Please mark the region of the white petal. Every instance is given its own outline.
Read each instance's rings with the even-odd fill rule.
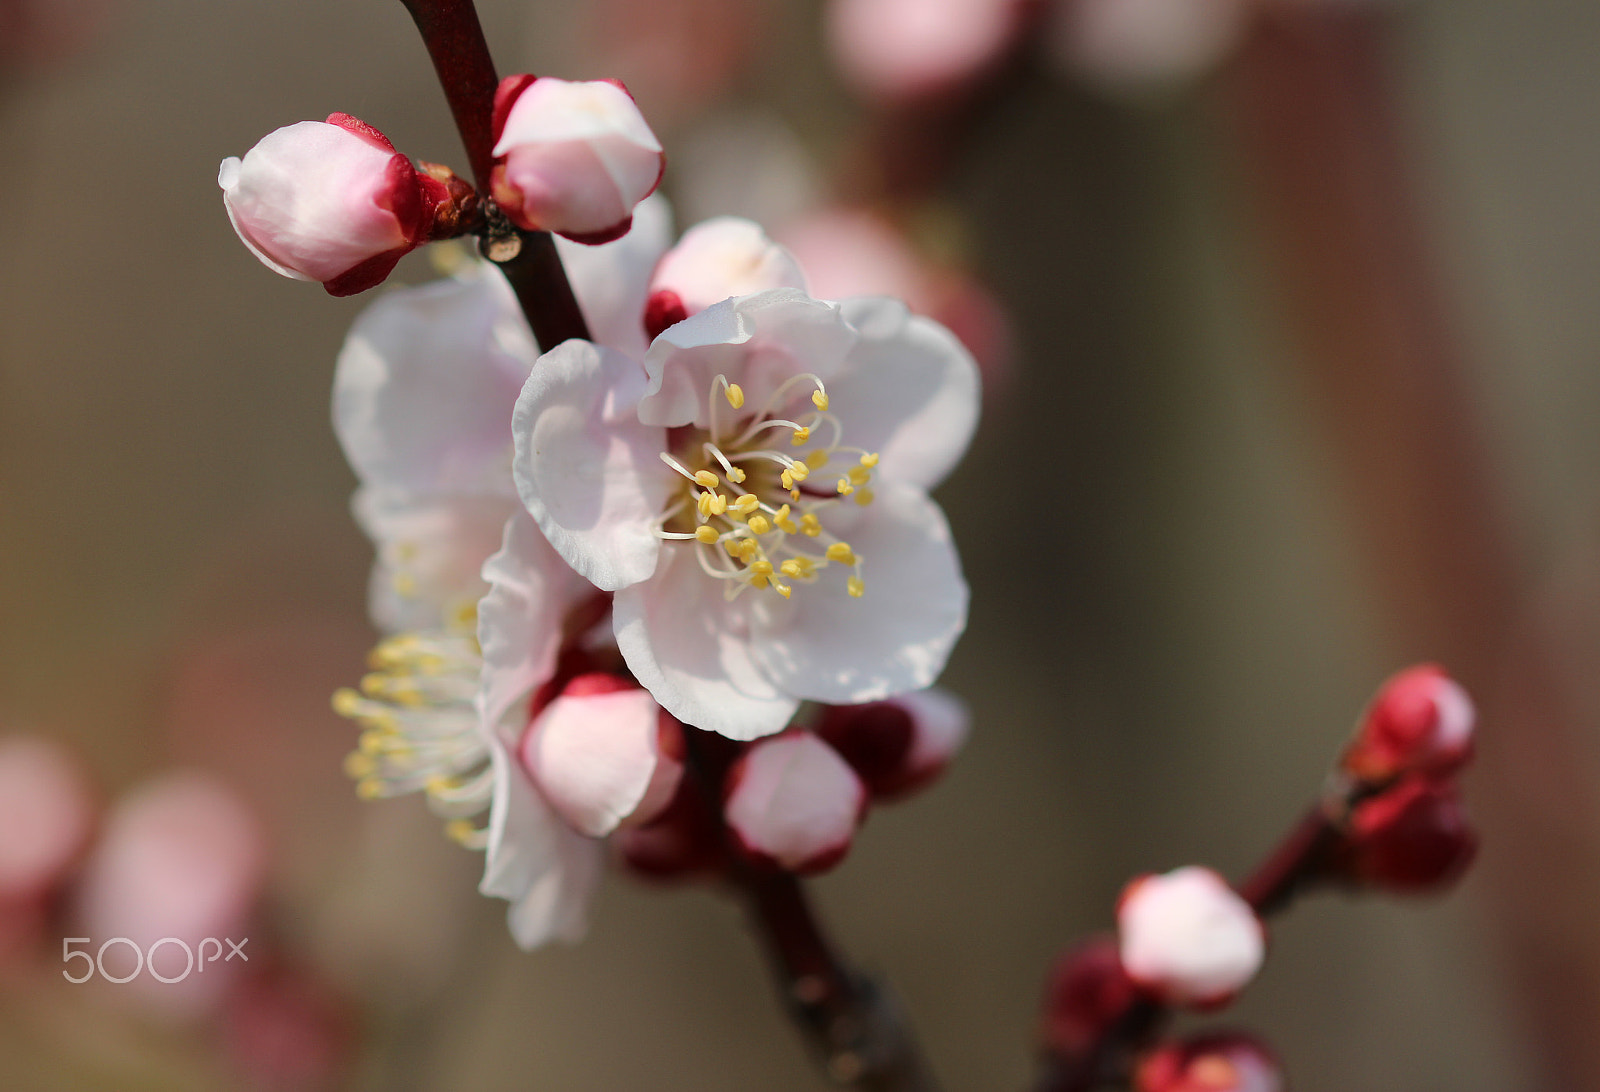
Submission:
[[[662,759],[658,743],[659,706],[646,690],[628,689],[609,693],[556,697],[533,722],[518,751],[521,761],[554,809],[576,830],[593,837],[604,837],[640,806]]]
[[[508,112],[503,132],[494,150],[494,156],[502,156],[518,144],[591,139],[615,135],[658,152],[661,147],[630,95],[620,87],[604,81],[566,81],[543,76],[526,86]]]
[[[533,340],[502,276],[487,266],[473,265],[464,277],[384,294],[358,317],[339,356],[335,379],[333,414],[335,430],[354,469],[365,484],[415,493],[458,493],[515,495],[509,475],[511,411],[535,355]]]
[[[648,346],[644,331],[643,318],[652,272],[669,243],[672,215],[665,198],[656,195],[647,199],[634,210],[633,227],[623,238],[593,247],[557,237],[556,246],[594,341],[618,350],[635,359],[642,358]]]
[[[838,375],[857,336],[832,303],[814,300],[793,288],[779,288],[720,302],[667,329],[656,338],[644,360],[650,384],[639,406],[640,421],[671,427],[688,424],[709,428],[707,396],[718,373],[744,387],[746,413],[761,409],[778,386],[796,374],[813,373],[828,382]],[[782,404],[809,407],[811,387],[800,386]]]
[[[866,794],[865,787],[847,763],[828,745],[810,732],[794,732],[756,743],[734,769],[724,816],[747,849],[771,858],[783,868],[800,869],[832,862],[848,847],[861,816]]]
[[[915,770],[938,768],[948,762],[965,742],[970,730],[970,714],[965,702],[948,691],[935,687],[903,694],[893,700],[912,715],[914,729],[911,749],[906,761]]]
[[[385,632],[437,628],[441,618],[453,618],[477,603],[488,589],[480,573],[486,559],[500,547],[507,520],[522,509],[514,499],[496,496],[484,497],[463,496],[418,498],[391,491],[361,489],[351,501],[356,519],[378,550],[369,587],[369,607],[374,623]]]
[[[913,315],[898,301],[881,297],[860,297],[840,302],[841,313],[861,335],[850,355],[847,370],[829,385],[834,411],[845,425],[845,442],[881,454],[880,471],[885,479],[897,479],[929,490],[941,482],[966,451],[979,418],[981,381],[970,352],[945,327],[925,317]]]
[[[1213,870],[1192,866],[1134,880],[1124,892],[1117,910],[1120,956],[1129,975],[1144,986],[1157,990],[1173,1004],[1215,1003],[1238,991],[1252,979],[1263,961],[1265,938],[1263,926],[1249,905]]]
[[[615,597],[613,618],[618,647],[637,680],[650,691],[658,703],[681,722],[738,740],[749,740],[782,730],[798,708],[798,701],[775,686],[753,661],[742,604],[724,602],[721,582],[702,572],[694,555],[695,546],[671,544],[664,547],[658,570],[649,581],[620,591]]]
[[[840,704],[864,703],[932,685],[966,623],[968,591],[942,510],[918,490],[886,481],[869,508],[843,502],[830,511],[824,526],[847,542],[863,560],[864,598],[847,596],[844,573],[836,565],[822,571],[817,584],[796,587],[790,600],[763,595],[752,610],[756,656],[765,672],[786,692],[808,699]]]
[[[553,546],[577,570],[602,590],[616,590],[647,578],[654,571],[660,544],[652,530],[667,502],[672,473],[658,458],[667,445],[664,430],[641,425],[632,413],[644,381],[635,363],[618,352],[579,341],[568,341],[540,358],[517,401],[512,428],[515,436],[514,474],[519,494]]]

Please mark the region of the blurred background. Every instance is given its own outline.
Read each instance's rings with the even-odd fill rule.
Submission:
[[[1485,842],[1478,868],[1444,901],[1311,898],[1274,927],[1272,959],[1230,1019],[1269,1038],[1301,1091],[1600,1089],[1600,829],[1596,657],[1600,647],[1600,306],[1600,10],[1581,0],[1309,0],[870,4],[803,0],[480,0],[500,71],[625,79],[665,144],[680,229],[714,212],[755,215],[796,248],[821,294],[894,289],[957,328],[985,365],[987,409],[973,453],[942,492],[973,589],[972,624],[943,681],[973,705],[974,736],[940,786],[875,814],[843,867],[813,886],[839,942],[898,992],[950,1089],[1026,1088],[1045,966],[1071,940],[1107,925],[1128,876],[1200,861],[1241,876],[1310,801],[1360,708],[1385,675],[1423,658],[1447,664],[1481,702],[1484,746],[1466,790]],[[409,18],[394,0],[0,0],[0,130],[9,163],[0,274],[0,766],[0,821],[74,863],[47,891],[0,901],[0,1083],[8,1089],[815,1089],[823,1086],[784,1018],[734,905],[702,888],[660,891],[611,875],[582,946],[522,954],[505,934],[502,903],[475,895],[480,858],[447,842],[418,798],[359,805],[339,765],[356,732],[327,708],[374,640],[364,605],[370,550],[346,509],[353,482],[327,420],[333,358],[364,297],[342,300],[264,271],[235,240],[215,186],[217,164],[283,124],[345,110],[381,128],[408,155],[465,166],[445,105]],[[251,937],[251,973],[204,993],[71,985],[59,978],[57,931],[100,937],[129,907]],[[166,873],[118,866],[152,842]],[[395,284],[434,275],[421,253],[405,259]]]

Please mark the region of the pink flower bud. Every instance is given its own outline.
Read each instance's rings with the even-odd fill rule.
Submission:
[[[843,73],[861,91],[875,98],[896,102],[940,95],[972,82],[998,63],[1024,23],[1026,4],[1020,0],[834,0],[827,12],[832,49]]]
[[[625,88],[615,81],[574,82],[523,75],[503,79],[496,94],[494,120],[496,165],[492,183],[493,197],[514,222],[525,229],[551,231],[581,243],[600,244],[623,236],[631,227],[633,208],[655,190],[665,166],[663,149]]]
[[[1134,1075],[1133,1092],[1282,1092],[1285,1086],[1277,1060],[1264,1045],[1252,1037],[1236,1033],[1213,1033],[1161,1045],[1143,1059]]]
[[[832,867],[845,857],[867,807],[867,790],[848,764],[827,744],[810,732],[797,731],[769,737],[753,744],[728,772],[724,815],[741,849],[758,862],[801,873],[816,873]]]
[[[573,828],[592,837],[603,837],[624,824],[642,824],[659,815],[669,804],[683,772],[682,726],[661,710],[648,692],[617,676],[595,673],[576,676],[536,716],[522,739],[518,754],[523,765],[548,802]]]
[[[856,706],[829,707],[816,730],[853,768],[877,799],[901,798],[929,784],[940,775],[966,738],[969,718],[964,704],[946,691],[931,689],[900,695],[893,699]]]
[[[1366,713],[1355,737],[1341,761],[1346,771],[1363,780],[1380,781],[1417,770],[1437,776],[1452,773],[1469,761],[1473,751],[1474,707],[1469,695],[1437,665],[1425,664],[1402,671],[1384,684]]]
[[[1192,865],[1166,874],[1140,877],[1124,888],[1117,910],[1121,961],[1132,981],[1167,1004],[1212,1008],[1226,1003],[1256,975],[1264,957],[1265,929],[1248,904],[1213,870]]]
[[[268,268],[293,279],[321,281],[330,294],[345,297],[383,282],[403,255],[427,240],[435,211],[448,197],[448,186],[419,172],[379,131],[348,115],[335,112],[324,122],[305,121],[279,129],[260,140],[242,159],[231,157],[222,162],[218,177],[228,215],[240,239]]]
[[[725,862],[724,838],[720,819],[699,787],[684,777],[666,810],[647,824],[619,829],[611,838],[623,862],[635,872],[648,879],[665,881],[686,879],[717,871]]]
[[[807,288],[804,276],[788,250],[771,240],[755,221],[729,216],[706,220],[685,232],[678,243],[662,257],[651,279],[651,292],[670,291],[675,294],[689,316],[727,298],[780,287]]]
[[[46,739],[12,735],[0,740],[0,906],[41,895],[60,881],[83,849],[93,824],[95,810],[92,791],[80,766],[64,748]]]
[[[1349,821],[1343,868],[1348,880],[1398,893],[1421,894],[1449,887],[1462,876],[1476,855],[1478,839],[1467,818],[1454,786],[1423,775],[1412,775],[1376,796],[1355,805]]]
[[[1042,1015],[1041,1039],[1045,1048],[1055,1055],[1079,1056],[1100,1040],[1110,1028],[1122,1018],[1138,997],[1137,989],[1122,967],[1115,939],[1108,936],[1097,936],[1080,943],[1060,957],[1050,973]]]

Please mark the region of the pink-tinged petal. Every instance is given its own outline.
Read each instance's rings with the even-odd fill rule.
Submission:
[[[619,592],[614,601],[614,625],[618,647],[628,667],[659,704],[682,723],[738,740],[748,740],[782,731],[798,707],[798,701],[775,685],[753,660],[743,605],[723,600],[723,583],[702,573],[692,545],[667,544],[654,578]]]
[[[938,95],[975,80],[1001,59],[1013,36],[1024,26],[1025,0],[834,0],[828,9],[831,46],[843,73],[859,89],[872,97],[898,101]]]
[[[575,829],[592,837],[604,837],[638,810],[664,761],[659,744],[659,707],[647,691],[635,688],[605,693],[581,695],[563,694],[551,702],[531,724],[517,751],[522,763],[551,806]]]
[[[444,493],[515,496],[509,472],[511,411],[536,354],[531,335],[502,276],[487,265],[472,265],[462,277],[395,291],[380,298],[357,318],[338,357],[333,408],[335,430],[351,463],[364,484],[418,495]]]
[[[935,687],[903,694],[892,700],[912,713],[914,729],[909,764],[913,783],[935,774],[949,762],[965,743],[970,731],[970,713],[965,702],[951,692]]]
[[[658,195],[648,198],[633,211],[633,227],[620,240],[595,246],[576,243],[557,237],[556,245],[590,331],[592,341],[618,350],[637,360],[642,358],[648,346],[641,324],[653,269],[669,245],[672,226],[671,212],[666,200]]]
[[[745,853],[790,871],[817,872],[837,864],[848,850],[866,807],[866,788],[840,755],[810,732],[792,732],[756,743],[730,770],[724,816]]]
[[[857,336],[833,304],[812,299],[794,288],[778,288],[720,302],[663,331],[655,340],[644,360],[650,383],[638,407],[640,421],[670,427],[691,424],[704,429],[710,426],[707,395],[719,373],[743,387],[746,413],[760,410],[781,384],[797,374],[811,373],[828,382],[841,372]],[[771,409],[780,416],[787,407],[810,409],[811,386],[797,385],[782,404]]]
[[[817,584],[796,589],[790,600],[763,595],[752,608],[754,654],[762,669],[784,691],[802,698],[838,704],[864,703],[927,687],[935,681],[966,624],[968,591],[942,510],[917,489],[885,481],[870,507],[842,503],[829,513],[827,527],[861,557],[865,596],[853,599],[843,588],[848,572],[835,565],[822,570]]]
[[[726,215],[700,223],[686,232],[676,246],[665,254],[651,279],[651,292],[666,290],[674,292],[690,315],[725,299],[777,288],[806,289],[806,280],[794,258],[784,248],[771,240],[756,222]]]
[[[459,617],[481,599],[489,587],[481,575],[483,564],[501,545],[507,520],[522,509],[513,498],[460,496],[418,498],[387,491],[362,489],[351,500],[356,520],[378,548],[369,586],[369,609],[374,623],[385,632],[434,628],[442,617]]]
[[[830,384],[829,393],[836,413],[846,422],[848,443],[881,454],[880,471],[886,480],[892,479],[932,490],[963,457],[976,427],[981,404],[981,380],[971,354],[949,330],[930,319],[912,314],[898,301],[880,297],[860,297],[840,302],[841,313],[860,335],[849,357],[848,368]]]
[[[0,906],[40,895],[62,879],[83,849],[93,826],[95,808],[91,787],[79,763],[65,748],[47,739],[24,736],[0,737]]]
[[[667,445],[664,430],[640,424],[633,411],[645,381],[635,362],[612,350],[574,339],[541,356],[517,401],[512,426],[515,440],[514,475],[520,497],[554,547],[571,566],[602,590],[613,591],[647,579],[656,568],[660,544],[653,529],[666,505],[672,474],[658,458]]]
[[[1259,970],[1265,954],[1265,929],[1249,905],[1213,870],[1193,865],[1160,875],[1143,876],[1128,884],[1119,901],[1117,915],[1121,961],[1134,982],[1169,1004],[1209,1007],[1224,1003],[1245,986]]]

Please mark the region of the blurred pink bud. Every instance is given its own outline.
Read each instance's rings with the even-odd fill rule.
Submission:
[[[1122,967],[1115,938],[1098,935],[1080,943],[1059,958],[1050,972],[1042,1014],[1041,1038],[1044,1047],[1053,1054],[1073,1056],[1082,1054],[1100,1040],[1127,1012],[1138,996],[1137,989]]]
[[[1057,5],[1057,51],[1062,63],[1085,81],[1111,91],[1129,92],[1174,85],[1197,78],[1219,63],[1234,47],[1242,35],[1249,12],[1248,0],[1072,0]]]
[[[1192,865],[1164,874],[1137,878],[1123,890],[1117,911],[1121,961],[1131,980],[1166,1004],[1211,1008],[1225,1004],[1255,976],[1264,958],[1265,929],[1249,905],[1213,870]]]
[[[275,968],[250,974],[228,998],[224,1027],[224,1039],[231,1062],[242,1079],[241,1087],[276,1092],[307,1092],[345,1087],[357,1040],[355,1013],[350,1002],[304,972]]]
[[[829,707],[816,731],[848,762],[878,800],[904,797],[934,781],[968,736],[969,718],[966,707],[959,699],[943,690],[931,689],[904,694],[888,700],[856,706]]]
[[[83,849],[93,825],[95,808],[93,792],[84,772],[69,751],[52,741],[35,737],[11,736],[0,739],[0,905],[24,901],[43,894],[62,879]]]
[[[972,82],[998,63],[1025,22],[1026,0],[833,0],[828,9],[828,32],[835,59],[845,77],[863,94],[895,103],[941,95]]]
[[[1413,775],[1375,796],[1356,805],[1349,819],[1343,865],[1347,880],[1402,894],[1425,894],[1449,887],[1463,875],[1475,857],[1479,842],[1453,785],[1436,781],[1426,775]]]
[[[448,186],[419,172],[379,131],[348,115],[335,112],[324,122],[305,121],[279,129],[260,140],[242,159],[231,157],[222,162],[218,177],[228,215],[240,239],[268,268],[293,279],[321,281],[330,294],[345,297],[382,283],[403,255],[428,239],[435,211],[448,197]]]
[[[1362,780],[1381,781],[1413,770],[1440,776],[1454,772],[1472,758],[1475,708],[1468,694],[1437,665],[1425,664],[1402,671],[1386,682],[1375,697],[1342,760],[1343,769]]]
[[[771,240],[757,223],[743,218],[727,216],[708,220],[686,231],[676,246],[663,255],[651,279],[652,294],[667,290],[676,296],[688,316],[727,298],[780,287],[806,288],[806,281],[796,261],[786,249]]]
[[[492,184],[494,198],[515,223],[526,229],[554,232],[581,243],[598,244],[619,238],[630,229],[634,207],[654,191],[666,166],[662,148],[626,89],[616,81],[573,82],[521,74],[503,79],[496,94],[494,114],[496,164]]]
[[[519,759],[548,802],[575,829],[592,837],[603,837],[624,824],[639,825],[657,817],[669,804],[683,772],[682,726],[659,708],[649,692],[620,677],[602,673],[578,675],[532,721],[519,746]]]
[[[1213,1033],[1160,1045],[1141,1061],[1134,1075],[1133,1092],[1282,1092],[1285,1086],[1277,1060],[1263,1044],[1253,1037],[1236,1033]]]
[[[173,937],[195,950],[207,937],[241,939],[263,879],[266,853],[257,821],[230,789],[207,774],[187,772],[164,775],[117,802],[106,820],[103,836],[87,861],[75,917],[97,946],[114,937],[125,938],[145,951],[162,938]],[[228,972],[239,970],[240,959],[212,962],[177,985],[162,985],[150,973],[141,973],[124,988],[145,1000],[161,999],[164,1009],[190,1012],[213,996]],[[150,962],[169,979],[182,973],[186,959],[180,945],[165,945]],[[107,948],[104,961],[121,960],[112,974],[125,975],[135,966],[127,944]]]
[[[846,855],[867,807],[868,791],[847,763],[826,743],[810,732],[794,731],[756,741],[728,772],[724,816],[740,847],[756,861],[794,872],[815,873],[833,867]]]

